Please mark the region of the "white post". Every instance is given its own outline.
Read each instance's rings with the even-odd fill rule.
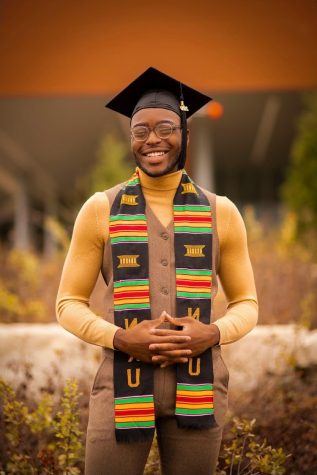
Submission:
[[[193,146],[191,155],[192,159],[191,163],[193,172],[193,178],[197,184],[210,191],[215,192],[215,182],[214,159],[214,155],[212,131],[212,125],[210,119],[203,117],[199,117],[195,119],[193,130]]]
[[[25,250],[29,250],[31,246],[30,231],[30,213],[29,198],[24,184],[20,181],[17,189],[14,195],[13,195],[15,203],[14,228],[14,247],[18,249]]]
[[[57,246],[56,237],[54,233],[54,220],[56,217],[56,202],[55,198],[51,197],[46,200],[44,214],[45,212],[44,221],[44,230],[43,228],[44,238],[43,253],[46,258],[50,258],[54,256],[57,250]]]

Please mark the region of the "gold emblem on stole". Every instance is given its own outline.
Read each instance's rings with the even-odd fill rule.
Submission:
[[[182,190],[181,194],[189,193],[193,193],[198,194],[196,189],[194,185],[191,183],[184,183],[186,184],[181,184],[183,188],[183,192]]]
[[[188,309],[187,316],[190,317],[191,317],[197,320],[200,320],[200,309],[198,306],[194,311],[193,313],[193,308],[189,307]]]
[[[184,245],[185,249],[186,247],[186,252],[184,255],[184,256],[191,257],[205,257],[204,253],[203,255],[203,250],[205,246],[206,245]]]
[[[119,263],[118,268],[139,267],[140,267],[140,265],[137,261],[139,255],[120,255],[116,257],[118,257],[120,262]]]
[[[134,206],[138,205],[137,201],[136,200],[138,196],[139,195],[131,195],[123,194],[121,198],[121,200],[120,204],[132,205]]]
[[[131,369],[127,369],[127,380],[128,386],[132,388],[134,387],[138,387],[140,384],[140,368],[136,368],[135,372],[134,381],[132,381],[132,371]]]
[[[189,358],[188,365],[188,371],[189,375],[194,376],[199,376],[201,370],[200,359],[201,358]],[[195,360],[196,364],[196,368],[194,370],[193,365],[193,360]]]

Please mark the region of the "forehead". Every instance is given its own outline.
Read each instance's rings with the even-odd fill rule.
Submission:
[[[180,124],[180,117],[174,112],[170,110],[162,108],[146,108],[140,110],[133,115],[131,122],[131,127],[139,123],[143,123],[151,125],[161,121],[167,121],[172,122],[176,124]]]

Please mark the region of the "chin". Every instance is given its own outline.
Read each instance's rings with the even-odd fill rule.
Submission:
[[[178,167],[177,166],[178,160],[174,163],[163,165],[161,169],[161,167],[157,167],[157,169],[154,167],[149,167],[147,166],[137,159],[136,160],[136,165],[146,174],[151,177],[160,177],[166,175],[175,171],[177,171]]]

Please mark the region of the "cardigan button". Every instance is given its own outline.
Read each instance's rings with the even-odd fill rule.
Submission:
[[[162,259],[161,261],[161,265],[165,267],[168,265],[168,261],[166,259]]]
[[[161,290],[161,293],[165,295],[168,295],[169,292],[167,288],[165,287],[164,286]]]
[[[165,240],[168,240],[169,236],[167,232],[162,232],[161,234],[161,238]]]

